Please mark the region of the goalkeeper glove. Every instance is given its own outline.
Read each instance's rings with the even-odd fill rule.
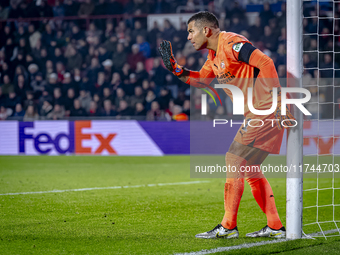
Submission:
[[[275,117],[277,126],[280,131],[282,128],[286,128],[292,126],[293,126],[297,123],[296,122],[291,120],[295,120],[294,116],[291,113],[287,106],[286,107],[286,115],[281,115],[281,89],[279,88],[277,99],[277,107],[275,111]],[[284,121],[285,125],[286,126],[282,126],[282,121]],[[271,94],[273,94],[273,91],[271,91]]]
[[[172,52],[172,47],[170,42],[164,40],[160,45],[159,49],[158,49],[162,58],[163,62],[167,69],[173,73],[174,75],[179,76],[183,73],[183,67],[179,65],[178,64],[174,57],[173,53]]]

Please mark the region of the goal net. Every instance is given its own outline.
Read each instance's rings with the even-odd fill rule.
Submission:
[[[304,151],[303,156],[303,225],[302,229],[305,234],[315,237],[321,237],[340,236],[339,224],[340,220],[340,139],[340,29],[340,1],[318,0],[303,0],[303,65],[302,86],[310,91],[312,96],[310,101],[305,106],[313,115],[304,119],[303,138]]]

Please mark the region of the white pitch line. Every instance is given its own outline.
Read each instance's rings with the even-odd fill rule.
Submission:
[[[289,241],[293,241],[290,239],[279,239],[275,240],[269,241],[264,241],[252,243],[247,243],[239,245],[226,247],[220,247],[208,250],[203,250],[195,252],[179,253],[173,254],[176,255],[202,255],[211,254],[219,252],[229,251],[234,250],[246,248],[250,248],[258,246],[260,246],[268,244],[279,243]],[[331,234],[339,231],[337,229],[333,229],[333,230],[324,231],[324,234]],[[323,232],[318,232],[310,234],[309,235],[309,236],[314,237],[321,234]],[[309,239],[308,235],[306,236],[308,237],[302,237],[302,239]]]
[[[186,182],[166,183],[151,184],[141,185],[121,186],[103,187],[85,188],[77,189],[57,190],[44,191],[28,192],[8,193],[0,194],[0,196],[13,195],[18,195],[35,194],[54,193],[70,192],[81,191],[97,190],[112,189],[131,188],[148,187],[161,186],[180,185],[198,184],[201,183],[208,183],[211,181],[192,181],[190,182]]]
[[[249,248],[253,247],[260,246],[273,243],[278,243],[288,241],[287,239],[277,239],[279,240],[269,241],[264,241],[253,243],[247,243],[239,245],[226,247],[220,247],[208,250],[204,250],[195,252],[181,253],[177,253],[174,255],[202,255],[211,254],[215,253],[220,252],[235,250],[245,248]]]

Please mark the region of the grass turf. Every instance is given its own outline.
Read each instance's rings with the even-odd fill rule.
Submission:
[[[221,221],[224,212],[223,203],[223,195],[224,179],[203,179],[210,182],[184,185],[153,186],[95,190],[72,192],[17,195],[0,195],[0,253],[7,254],[172,254],[182,252],[189,252],[267,240],[266,238],[252,239],[244,237],[246,233],[258,230],[266,224],[266,218],[252,197],[249,186],[245,184],[245,190],[241,202],[238,217],[238,226],[241,238],[234,240],[204,240],[195,238],[194,234],[209,230]],[[0,157],[0,194],[21,192],[75,189],[98,187],[128,186],[163,183],[186,182],[201,180],[190,178],[189,165],[189,156],[145,157],[110,157],[62,156],[58,157],[38,156]],[[327,239],[307,240],[299,240],[233,251],[232,254],[265,254],[273,253],[296,254],[313,251],[317,253],[327,252],[333,254],[339,250],[339,237]],[[278,212],[285,225],[285,179],[269,179],[275,195]],[[304,220],[315,221],[315,211],[304,211]],[[315,203],[315,196],[311,195],[304,198],[304,206]],[[276,163],[284,161],[283,157],[269,157],[266,162]],[[319,212],[320,217],[328,218],[330,211]],[[329,192],[319,198],[328,203]],[[316,180],[309,180],[305,185],[312,188]],[[335,210],[335,217],[340,216]]]

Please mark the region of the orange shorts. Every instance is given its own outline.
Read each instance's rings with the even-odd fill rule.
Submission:
[[[279,130],[277,126],[275,121],[268,120],[270,119],[275,119],[275,115],[271,115],[267,116],[258,116],[250,118],[245,117],[245,122],[246,126],[241,125],[241,126],[236,135],[234,140],[244,145],[254,147],[268,152],[272,154],[279,154],[281,146],[283,136],[284,132],[284,129]],[[253,119],[250,122],[249,119]],[[258,120],[264,121],[262,122]]]

